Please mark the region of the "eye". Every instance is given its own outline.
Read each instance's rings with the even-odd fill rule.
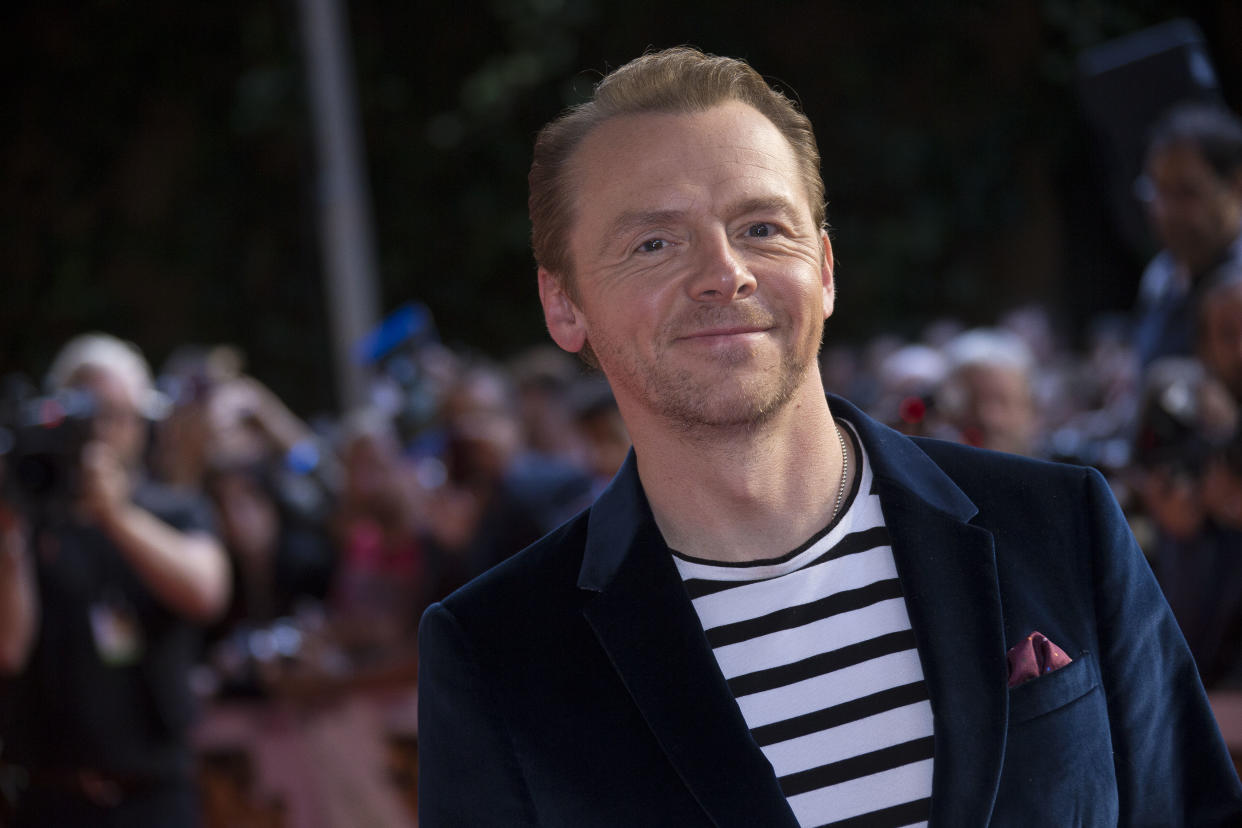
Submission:
[[[747,229],[746,235],[750,237],[765,237],[770,236],[773,232],[772,226],[765,222],[761,222],[750,225]]]
[[[641,252],[654,252],[665,249],[668,245],[665,240],[656,238],[647,240],[641,243],[637,249]]]

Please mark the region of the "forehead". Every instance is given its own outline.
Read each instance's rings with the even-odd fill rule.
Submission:
[[[1028,377],[1025,371],[1018,366],[997,362],[974,363],[959,369],[959,375],[968,383],[977,388],[986,388],[990,390],[1025,388],[1028,383]]]
[[[131,389],[123,377],[118,372],[97,364],[86,364],[79,368],[70,376],[68,384],[72,387],[87,389],[104,403],[118,407],[137,408],[137,404],[132,395]]]
[[[584,217],[633,209],[680,209],[705,205],[717,198],[780,195],[799,205],[809,205],[793,149],[777,128],[756,109],[740,102],[728,102],[697,113],[647,113],[614,117],[594,129],[582,142],[571,162],[576,217]]]

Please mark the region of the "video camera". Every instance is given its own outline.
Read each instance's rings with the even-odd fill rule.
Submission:
[[[0,400],[0,496],[22,509],[43,515],[61,514],[78,495],[82,448],[91,439],[98,406],[93,394],[82,390],[66,389],[45,397],[29,393],[30,384],[10,379],[5,381]]]
[[[1175,476],[1190,479],[1200,478],[1211,460],[1223,454],[1228,459],[1227,448],[1233,434],[1232,424],[1208,392],[1214,390],[1197,366],[1191,367],[1169,360],[1164,363],[1158,363],[1141,406],[1132,454],[1133,463],[1144,470],[1162,469]]]

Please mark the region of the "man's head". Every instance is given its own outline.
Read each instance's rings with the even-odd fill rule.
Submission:
[[[580,353],[605,371],[629,426],[648,414],[676,427],[753,425],[771,418],[798,394],[823,393],[813,361],[834,300],[831,249],[823,224],[823,198],[809,123],[743,63],[679,49],[642,57],[602,81],[595,100],[550,125],[539,138],[531,174],[531,207],[541,298],[551,337],[565,350]]]
[[[937,397],[940,410],[961,435],[964,442],[985,448],[1028,455],[1034,452],[1038,422],[1038,411],[1032,384],[1034,362],[1028,347],[1018,336],[1006,331],[987,329],[975,329],[963,333],[946,345],[945,351],[949,366],[948,376]]]
[[[440,417],[447,431],[449,474],[456,483],[491,487],[501,481],[525,446],[515,390],[507,375],[497,367],[483,361],[465,367],[455,383],[447,389],[440,407]]]
[[[144,418],[152,415],[156,396],[147,362],[135,346],[107,334],[93,333],[76,337],[64,346],[54,360],[47,377],[47,384],[52,389],[76,388],[88,391],[94,397],[96,408],[93,425],[95,438],[109,445],[125,463],[132,464],[139,461],[146,436]]]
[[[1191,104],[1174,108],[1153,128],[1145,163],[1145,180],[1149,185],[1144,195],[1148,199],[1151,218],[1161,242],[1194,273],[1201,273],[1217,263],[1242,226],[1242,122],[1226,109],[1200,104]]]
[[[807,201],[817,227],[825,224],[824,186],[821,178],[819,154],[811,124],[788,97],[770,87],[754,69],[741,60],[708,55],[689,47],[678,47],[642,56],[614,70],[597,85],[591,100],[568,110],[539,131],[529,177],[529,210],[532,227],[532,246],[537,263],[560,280],[572,297],[574,265],[566,241],[582,194],[575,186],[574,156],[584,139],[596,128],[613,118],[644,113],[696,113],[733,100],[744,103],[761,112],[784,136],[794,150]]]

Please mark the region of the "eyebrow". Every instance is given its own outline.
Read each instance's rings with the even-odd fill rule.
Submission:
[[[796,207],[787,199],[782,196],[774,195],[745,199],[730,206],[728,215],[743,215],[753,213],[779,213],[785,216],[792,216],[796,214]]]

